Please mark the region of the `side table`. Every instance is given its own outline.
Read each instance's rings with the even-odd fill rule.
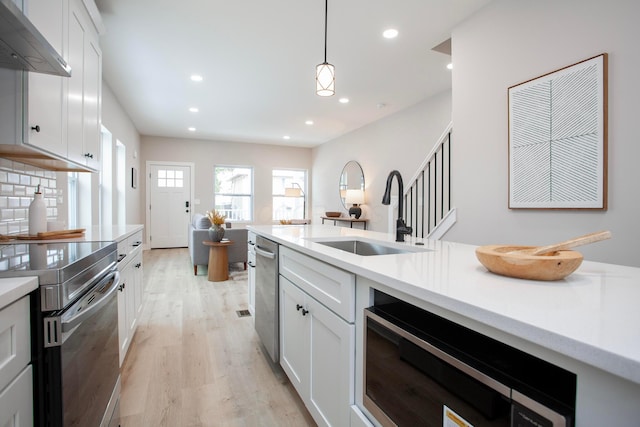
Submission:
[[[346,222],[350,223],[350,228],[353,228],[353,224],[356,223],[362,223],[365,231],[366,229],[367,231],[367,221],[369,220],[362,218],[358,219],[350,217],[331,217],[321,216],[322,222],[323,225],[325,220],[328,220],[333,221],[333,225],[335,226],[337,221],[338,222]]]
[[[209,253],[208,270],[208,280],[216,282],[228,280],[229,275],[228,272],[228,259],[227,246],[233,245],[234,241],[226,240],[216,242],[205,240],[203,244],[210,247]]]

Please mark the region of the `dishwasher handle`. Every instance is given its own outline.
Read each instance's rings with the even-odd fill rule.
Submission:
[[[255,248],[256,254],[264,257],[270,259],[275,259],[275,253],[265,250],[256,245]]]

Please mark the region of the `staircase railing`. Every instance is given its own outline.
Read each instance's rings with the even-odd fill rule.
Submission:
[[[413,228],[413,236],[419,238],[432,238],[439,239],[456,222],[455,211],[451,206],[451,161],[452,123],[449,124],[416,173],[409,181],[403,196],[405,223]]]

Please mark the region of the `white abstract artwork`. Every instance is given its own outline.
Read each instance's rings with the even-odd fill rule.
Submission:
[[[607,55],[603,54],[512,87],[508,91],[509,113],[509,208],[574,209],[606,209],[606,160],[607,148],[606,87]]]

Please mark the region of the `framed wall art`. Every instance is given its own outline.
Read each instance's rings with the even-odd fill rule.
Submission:
[[[607,54],[602,54],[508,88],[509,158],[509,209],[607,209]]]

